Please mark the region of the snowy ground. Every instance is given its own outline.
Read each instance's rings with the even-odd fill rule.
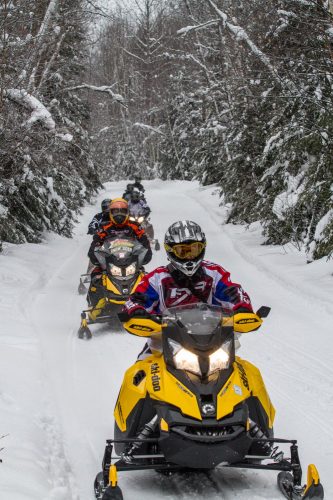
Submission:
[[[90,342],[79,341],[76,335],[85,298],[77,294],[79,275],[86,270],[86,254],[90,240],[86,233],[87,224],[98,209],[101,198],[122,194],[125,183],[109,183],[96,201],[96,205],[85,208],[72,240],[49,235],[42,245],[8,245],[0,259],[0,315],[0,434],[10,434],[0,441],[5,450],[0,453],[0,498],[6,500],[90,500],[94,498],[92,487],[95,475],[100,469],[105,439],[113,435],[113,408],[124,370],[133,362],[144,341],[118,331],[109,332],[105,327],[94,328],[95,336]],[[307,266],[304,256],[290,246],[286,248],[262,246],[259,229],[254,224],[247,232],[241,226],[221,225],[222,213],[212,188],[200,188],[195,182],[146,182],[148,201],[153,211],[153,222],[160,241],[169,224],[180,218],[189,218],[200,223],[206,232],[208,243],[207,258],[220,263],[230,271],[233,279],[240,282],[249,293],[256,308],[264,304],[272,307],[272,312],[261,331],[243,336],[240,354],[260,367],[277,412],[275,432],[278,437],[298,438],[304,471],[308,463],[315,462],[321,474],[327,500],[333,499],[333,433],[330,427],[333,422],[332,358],[333,354],[332,324],[333,316],[333,262],[319,261]],[[152,472],[121,473],[120,480],[125,500],[173,499],[277,499],[282,497],[276,489],[274,473],[228,470],[215,471],[210,478],[200,473],[197,477],[174,476],[170,480]],[[148,270],[165,262],[165,256],[163,250],[154,256]]]

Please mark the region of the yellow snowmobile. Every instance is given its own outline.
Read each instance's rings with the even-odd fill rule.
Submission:
[[[235,355],[235,332],[244,333],[258,329],[269,312],[269,308],[261,307],[257,313],[241,312],[229,317],[217,307],[204,304],[169,309],[160,317],[127,319],[124,326],[127,331],[138,336],[153,338],[152,349],[160,344],[162,348],[145,359],[137,362],[126,372],[116,405],[114,439],[107,442],[101,471],[95,479],[95,496],[101,500],[123,500],[122,492],[117,483],[117,471],[154,469],[161,472],[207,470],[223,467],[278,470],[278,486],[288,500],[312,499],[321,500],[325,497],[315,465],[309,465],[307,483],[302,485],[302,473],[296,440],[276,439],[273,433],[275,410],[271,402],[259,370],[249,362]],[[279,449],[280,444],[290,446],[290,456],[286,459],[285,452]]]
[[[139,242],[130,238],[110,238],[105,240],[101,247],[96,248],[95,253],[103,271],[101,281],[95,286],[91,285],[87,297],[90,307],[82,312],[81,317],[81,323],[78,333],[79,338],[84,338],[89,339],[93,336],[88,325],[98,323],[118,322],[117,316],[123,305],[134,291],[144,274],[142,265],[147,251]]]

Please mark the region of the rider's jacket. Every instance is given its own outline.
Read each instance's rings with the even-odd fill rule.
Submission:
[[[103,223],[106,223],[109,218],[109,212],[100,212],[95,215],[92,220],[88,226],[88,233],[86,234],[93,234],[98,231],[98,230]]]
[[[245,308],[252,312],[252,306],[248,294],[244,291],[240,285],[231,281],[229,272],[219,265],[204,260],[196,273],[190,278],[186,277],[183,273],[173,270],[172,265],[160,267],[145,275],[137,287],[135,292],[126,303],[124,307],[129,314],[133,314],[138,309],[145,309],[150,313],[161,313],[166,309],[172,307],[197,303],[201,301],[211,305],[219,305],[229,309],[236,310],[240,308]],[[230,286],[238,288],[238,303],[231,303],[226,291]]]
[[[141,215],[145,216],[149,215],[150,211],[151,211],[149,207],[145,201],[144,200],[140,200],[136,202],[134,202],[131,200],[128,201],[129,211],[130,215],[135,216]]]
[[[125,237],[136,239],[148,250],[145,257],[143,264],[147,264],[151,260],[152,256],[152,252],[149,241],[145,232],[141,227],[135,224],[128,222],[121,225],[117,225],[112,222],[108,222],[107,224],[102,225],[101,230],[94,235],[93,240],[89,249],[88,256],[93,264],[97,266],[99,265],[99,263],[94,252],[95,248],[103,243],[106,238],[111,238],[116,237],[120,238]]]

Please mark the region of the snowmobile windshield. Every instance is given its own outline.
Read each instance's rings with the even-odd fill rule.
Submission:
[[[114,257],[118,260],[127,259],[132,255],[135,244],[134,240],[126,239],[116,239],[110,239],[105,241],[102,246],[100,250],[109,255]]]
[[[172,320],[185,327],[187,331],[190,335],[211,335],[214,330],[221,324],[223,317],[228,316],[220,307],[216,306],[200,303],[184,306],[172,307],[165,311],[163,315],[163,318],[166,322]]]

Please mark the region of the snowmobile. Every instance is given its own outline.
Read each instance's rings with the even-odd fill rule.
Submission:
[[[158,240],[159,239],[155,239],[154,230],[152,223],[151,223],[148,215],[140,214],[141,213],[137,214],[131,214],[129,220],[141,226],[145,231],[152,247],[156,250],[154,251],[159,251],[160,249],[160,244]]]
[[[118,484],[117,471],[152,470],[169,475],[174,471],[208,471],[218,467],[273,470],[278,472],[278,486],[285,497],[290,500],[324,499],[324,493],[316,467],[312,464],[308,468],[307,484],[302,486],[302,472],[296,440],[279,439],[274,437],[273,428],[275,410],[271,402],[259,370],[251,363],[235,355],[235,333],[245,333],[259,329],[270,308],[263,306],[256,313],[240,312],[233,316],[222,311],[218,307],[205,304],[171,308],[161,316],[125,318],[123,312],[119,315],[127,331],[137,336],[153,338],[152,349],[159,344],[163,347],[144,360],[138,361],[126,371],[115,408],[114,439],[107,440],[101,472],[97,474],[94,485],[96,499],[102,500],[123,500],[123,494]],[[278,446],[290,448],[290,457],[285,456],[286,451]]]
[[[81,323],[78,333],[78,338],[84,338],[89,339],[93,336],[88,325],[96,323],[105,323],[118,321],[117,314],[141,280],[144,274],[144,270],[142,265],[147,251],[138,241],[130,238],[109,238],[104,241],[103,246],[95,248],[95,253],[98,260],[103,271],[100,285],[91,286],[87,297],[90,307],[82,312],[81,317]],[[96,293],[99,299],[94,306],[91,302],[91,294]]]

